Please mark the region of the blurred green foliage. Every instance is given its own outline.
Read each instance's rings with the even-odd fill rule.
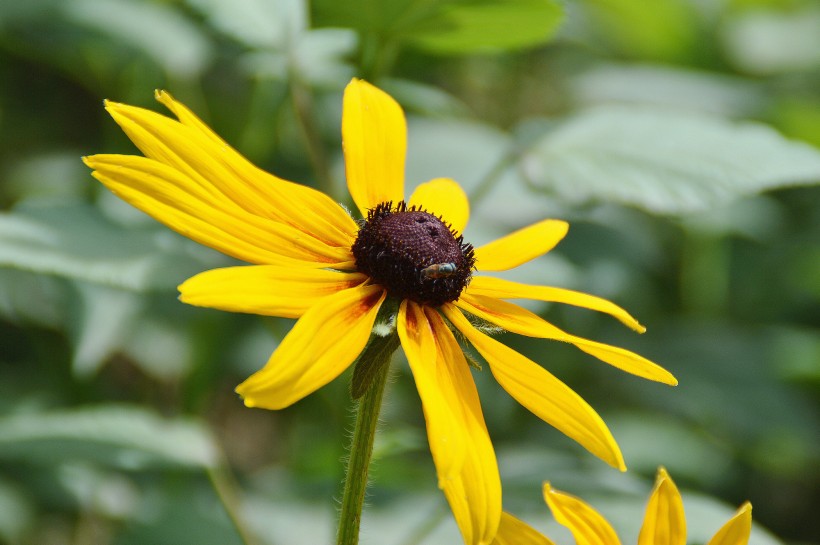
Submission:
[[[153,108],[152,89],[167,88],[259,166],[345,199],[340,147],[341,91],[351,76],[366,77],[395,96],[409,113],[408,186],[439,176],[453,176],[470,192],[473,210],[466,237],[477,245],[543,217],[568,218],[573,228],[553,253],[516,271],[520,280],[576,288],[612,299],[632,311],[650,330],[639,339],[611,320],[575,309],[539,306],[536,310],[572,332],[636,350],[669,368],[681,381],[676,389],[645,383],[606,367],[570,347],[506,335],[504,340],[550,369],[599,409],[625,452],[629,473],[615,473],[511,401],[484,372],[476,372],[486,418],[498,451],[508,509],[569,544],[539,498],[541,480],[584,497],[616,523],[624,543],[634,542],[655,467],[665,465],[684,491],[692,543],[703,543],[744,499],[754,503],[755,543],[794,543],[820,541],[820,336],[820,7],[815,0],[447,0],[359,0],[348,2],[289,0],[3,0],[0,4],[0,408],[0,542],[15,544],[240,544],[230,506],[261,544],[312,544],[330,541],[350,419],[347,375],[286,411],[245,410],[232,387],[262,365],[293,322],[189,308],[177,301],[174,287],[193,273],[232,262],[177,235],[120,202],[95,183],[79,160],[83,154],[136,152],[101,108],[103,97]],[[457,543],[457,532],[436,484],[417,395],[402,357],[396,357],[363,533],[366,543]]]

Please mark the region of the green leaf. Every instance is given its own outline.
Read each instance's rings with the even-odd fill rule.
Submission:
[[[550,40],[563,18],[562,4],[554,0],[453,0],[430,2],[407,0],[378,1],[370,0],[356,0],[345,2],[318,0],[313,6],[315,23],[319,26],[339,26],[353,28],[361,32],[380,36],[383,41],[396,40],[438,54],[452,55],[506,51],[539,45]]]
[[[511,50],[535,46],[549,41],[563,19],[563,7],[553,0],[512,0],[503,1],[479,0],[477,1],[441,2],[438,10],[430,17],[420,23],[408,37],[409,43],[433,53],[453,55]]]
[[[694,4],[686,0],[582,0],[581,5],[582,15],[579,19],[594,22],[591,32],[602,35],[605,49],[610,50],[614,49],[628,56],[643,60],[676,61],[692,59],[701,39],[699,25],[699,14]]]
[[[191,78],[200,75],[211,61],[211,47],[205,36],[194,22],[184,17],[182,13],[169,4],[128,0],[74,0],[63,4],[66,17],[75,25],[96,29],[140,50],[157,62],[170,75],[176,78]]]
[[[213,468],[220,462],[218,448],[208,430],[199,422],[186,419],[163,419],[153,412],[140,408],[121,405],[102,405],[91,407],[43,413],[11,415],[0,419],[0,458],[53,464],[57,452],[61,460],[94,461],[120,468],[137,470],[155,467]]]
[[[15,211],[0,214],[0,266],[11,267],[46,274],[53,274],[136,291],[171,289],[182,281],[202,268],[194,258],[186,255],[185,241],[164,228],[127,229],[110,221],[92,206],[81,204],[45,204],[19,206]]]
[[[784,187],[816,184],[820,179],[820,152],[806,144],[788,140],[769,127],[752,123],[735,123],[722,119],[664,110],[638,107],[604,107],[584,112],[542,137],[522,158],[520,165],[525,176],[535,187],[572,202],[594,201],[613,202],[640,207],[656,214],[680,214],[705,210],[743,196]]]

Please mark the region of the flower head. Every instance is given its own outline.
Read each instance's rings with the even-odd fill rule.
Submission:
[[[621,452],[601,418],[573,391],[545,369],[477,329],[470,320],[477,319],[522,335],[565,341],[602,360],[631,373],[668,384],[677,382],[666,370],[632,352],[569,334],[506,299],[526,298],[570,304],[608,313],[639,332],[644,328],[624,310],[607,300],[561,288],[526,285],[481,274],[512,269],[551,250],[565,235],[569,226],[560,220],[545,220],[475,249],[462,238],[470,213],[465,193],[454,180],[438,178],[422,184],[405,200],[404,181],[406,122],[400,106],[384,92],[363,81],[353,79],[344,92],[342,127],[347,186],[363,219],[354,220],[345,209],[317,190],[280,179],[253,166],[168,93],[158,91],[157,98],[175,114],[179,121],[139,108],[107,101],[106,108],[145,156],[100,155],[84,158],[96,178],[123,199],[191,239],[252,264],[206,271],[179,286],[183,302],[225,310],[299,319],[264,367],[236,388],[248,406],[275,409],[285,408],[338,377],[361,353],[371,335],[378,312],[388,297],[399,303],[395,325],[422,400],[429,440],[440,482],[467,543],[489,543],[495,536],[501,516],[501,491],[496,462],[469,367],[452,329],[458,330],[484,356],[498,382],[523,405],[616,468],[625,468]]]

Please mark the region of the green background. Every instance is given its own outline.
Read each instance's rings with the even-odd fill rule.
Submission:
[[[613,521],[624,543],[634,543],[656,467],[666,466],[684,494],[691,543],[704,543],[745,499],[754,503],[754,544],[820,542],[820,337],[820,4],[811,0],[449,0],[326,0],[148,1],[126,0],[0,0],[0,542],[15,544],[240,544],[217,490],[224,493],[259,544],[313,544],[331,541],[350,426],[349,373],[289,409],[276,412],[246,409],[232,389],[265,362],[293,321],[223,313],[180,304],[174,287],[197,272],[234,262],[182,238],[106,193],[79,160],[84,154],[137,152],[101,107],[104,98],[160,110],[152,91],[162,87],[189,106],[250,160],[281,177],[317,186],[346,203],[340,141],[341,92],[352,76],[364,77],[391,93],[406,109],[409,123],[408,190],[434,176],[458,179],[471,197],[472,217],[464,236],[476,246],[548,216],[571,222],[568,237],[550,254],[513,271],[516,280],[572,288],[603,296],[625,307],[649,328],[642,337],[591,311],[539,304],[530,307],[575,334],[633,349],[668,368],[681,381],[677,389],[649,383],[608,367],[569,346],[507,334],[498,337],[565,380],[601,413],[624,451],[629,472],[614,471],[516,404],[484,371],[474,372],[504,482],[504,506],[563,544],[573,542],[550,516],[540,494],[542,480],[584,498]],[[404,545],[459,542],[457,530],[436,481],[417,393],[402,355],[394,358],[361,542]]]

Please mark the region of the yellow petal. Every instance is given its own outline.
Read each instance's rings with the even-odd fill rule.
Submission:
[[[458,478],[444,483],[444,491],[451,506],[458,504],[467,508],[469,516],[462,512],[456,519],[467,544],[489,544],[497,533],[502,507],[501,483],[494,451],[483,417],[476,388],[467,362],[461,348],[449,328],[435,309],[424,307],[425,313],[435,335],[438,349],[437,367],[449,374],[449,380],[453,387],[454,397],[459,403],[467,440],[466,456]]]
[[[453,304],[445,304],[441,308],[453,325],[460,330],[487,361],[495,378],[508,393],[525,407],[550,424],[614,467],[625,470],[625,465],[619,448],[607,427],[600,417],[578,394],[539,365],[501,343],[476,330]]]
[[[626,311],[617,305],[605,299],[584,293],[555,287],[528,285],[492,277],[474,276],[467,289],[467,293],[500,299],[530,299],[567,304],[606,313],[614,317],[630,328],[642,334],[647,329],[642,325]]]
[[[547,481],[543,487],[544,497],[556,520],[570,530],[574,537],[577,545],[619,545],[620,541],[611,525],[595,510],[577,497],[557,491]]]
[[[146,156],[174,168],[195,182],[216,198],[231,201],[248,212],[286,224],[331,246],[350,246],[358,227],[344,209],[325,195],[311,188],[282,180],[257,168],[226,144],[180,103],[176,102],[166,93],[159,93],[158,98],[186,122],[182,123],[148,110],[108,101],[105,107],[129,137]]]
[[[552,339],[571,343],[583,351],[626,372],[651,380],[675,386],[678,382],[671,373],[647,359],[628,350],[568,334],[531,312],[515,304],[488,297],[466,293],[462,295],[457,303],[458,307],[485,320],[512,332],[533,337]]]
[[[439,477],[439,485],[445,493],[465,542],[470,545],[490,543],[497,530],[501,509],[501,487],[494,451],[487,432],[474,383],[462,351],[449,329],[435,310],[423,307],[410,301],[403,301],[399,309],[398,331],[415,379],[423,405],[431,450]]]
[[[735,514],[710,540],[706,545],[747,545],[751,534],[752,518],[752,505],[747,502],[739,508]]]
[[[367,285],[344,290],[332,295],[310,308],[297,322],[281,343],[263,369],[254,374],[236,388],[247,406],[281,410],[323,386],[341,374],[360,353],[368,340],[378,311],[386,294],[380,286]]]
[[[679,491],[665,469],[661,467],[658,471],[654,489],[648,503],[643,525],[639,534],[638,545],[686,545],[686,525],[682,501]]]
[[[117,155],[97,155],[84,158],[85,163],[94,170],[93,175],[119,197],[185,236],[234,257],[252,263],[341,268],[351,266],[354,260],[349,247],[336,247],[304,234],[291,226],[257,216],[243,209],[230,200],[217,196],[191,178],[170,166],[144,157]]]
[[[502,271],[512,269],[537,257],[546,253],[556,246],[565,236],[569,227],[566,222],[559,220],[545,220],[514,232],[506,236],[475,249],[477,271]]]
[[[408,202],[409,205],[425,209],[435,215],[440,216],[459,234],[463,233],[469,218],[469,204],[466,194],[456,181],[448,178],[436,178],[418,186],[414,191]]]
[[[503,511],[497,535],[491,545],[555,545],[552,541],[541,534],[536,530],[522,521]]]
[[[346,174],[349,192],[362,215],[366,216],[368,210],[383,202],[391,201],[395,204],[404,198],[404,174],[407,139],[406,121],[402,109],[392,97],[365,81],[354,79],[346,87],[343,101],[342,134]]]
[[[460,402],[455,396],[446,368],[441,368],[438,364],[438,350],[435,334],[420,305],[405,299],[400,305],[397,322],[397,330],[421,399],[427,425],[428,438],[438,474],[440,488],[447,481],[457,478],[464,460],[467,447],[466,432],[459,414]]]
[[[298,318],[318,301],[331,294],[360,285],[367,280],[367,276],[360,273],[344,273],[322,269],[268,266],[260,265],[223,268],[203,272],[189,279],[179,286],[180,300],[188,304],[230,311],[291,318]]]

